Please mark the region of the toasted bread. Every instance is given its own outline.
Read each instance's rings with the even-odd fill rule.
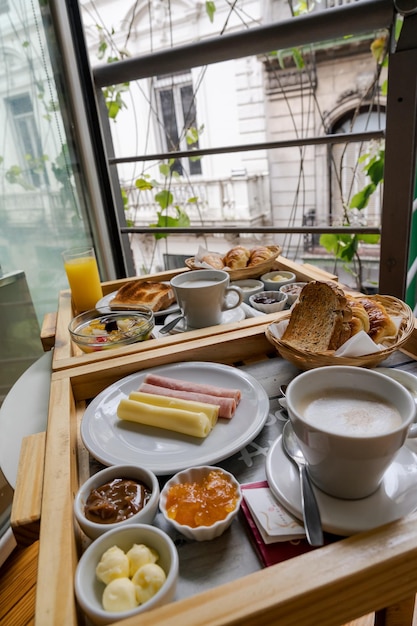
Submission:
[[[325,352],[331,350],[336,350],[350,337],[351,331],[349,323],[352,316],[351,309],[342,290],[332,283],[314,281],[307,284],[301,292],[299,300],[292,310],[288,325],[281,340],[299,350],[314,352]]]
[[[114,298],[109,303],[111,309],[124,308],[133,308],[138,305],[144,305],[149,307],[155,312],[165,309],[175,302],[175,296],[173,290],[170,285],[162,282],[140,281],[127,282],[119,289]]]

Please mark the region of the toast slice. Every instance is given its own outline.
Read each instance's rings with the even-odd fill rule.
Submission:
[[[139,305],[144,305],[149,307],[155,312],[164,310],[175,302],[175,295],[173,289],[169,284],[161,282],[143,281],[133,281],[127,283],[120,288],[113,299],[109,303],[110,309],[125,308],[133,308]]]
[[[282,337],[282,341],[298,350],[312,352],[325,352],[329,350],[336,350],[350,337],[351,331],[349,323],[352,316],[352,311],[342,290],[332,283],[314,281],[309,283],[303,288],[299,300],[292,310],[288,325]]]

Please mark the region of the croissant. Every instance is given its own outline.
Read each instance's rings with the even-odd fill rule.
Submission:
[[[395,337],[397,333],[397,329],[393,321],[382,304],[378,301],[369,299],[364,297],[356,299],[362,304],[368,315],[370,327],[368,334],[375,343],[381,343],[386,337]]]
[[[246,248],[242,246],[236,246],[227,252],[227,253],[223,259],[224,265],[233,270],[245,268],[247,266],[250,256],[250,251]]]
[[[355,298],[351,297],[347,295],[347,300],[350,307],[352,311],[352,318],[349,322],[351,329],[351,336],[352,336],[363,330],[368,333],[370,329],[370,325],[369,316],[367,312],[362,303]]]
[[[223,260],[221,256],[216,254],[208,254],[201,258],[201,261],[204,262],[209,265],[215,269],[223,269],[224,265],[224,264]]]
[[[258,264],[267,260],[273,256],[273,252],[269,248],[265,246],[257,246],[251,250],[248,266],[253,266]]]

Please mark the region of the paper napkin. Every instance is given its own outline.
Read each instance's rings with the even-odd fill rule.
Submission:
[[[267,544],[301,538],[306,536],[304,526],[293,517],[276,501],[268,487],[261,487],[250,489],[245,489],[243,485],[243,496],[247,504],[256,525],[262,537],[263,541]]]

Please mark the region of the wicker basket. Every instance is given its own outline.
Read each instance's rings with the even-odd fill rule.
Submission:
[[[325,353],[316,353],[298,350],[275,337],[271,331],[269,326],[266,331],[266,337],[282,357],[295,365],[302,370],[306,370],[324,366],[337,365],[347,365],[371,368],[374,367],[383,361],[392,353],[405,343],[411,334],[414,328],[415,319],[411,308],[406,304],[397,298],[390,296],[374,295],[376,296],[366,296],[372,300],[376,300],[384,306],[390,316],[401,317],[401,322],[397,335],[382,342],[384,349],[374,353],[356,357],[338,357],[334,355],[334,351],[329,351]],[[281,318],[280,320],[289,318],[290,312],[287,317]]]
[[[233,270],[226,268],[223,270],[228,272],[231,280],[240,280],[259,277],[265,273],[271,270],[277,257],[281,254],[282,247],[273,245],[275,246],[267,246],[267,248],[273,252],[272,256],[266,260],[254,266]],[[208,269],[208,267],[203,267],[199,264],[195,262],[195,257],[191,257],[185,260],[185,263],[188,268],[192,270],[203,269]]]

